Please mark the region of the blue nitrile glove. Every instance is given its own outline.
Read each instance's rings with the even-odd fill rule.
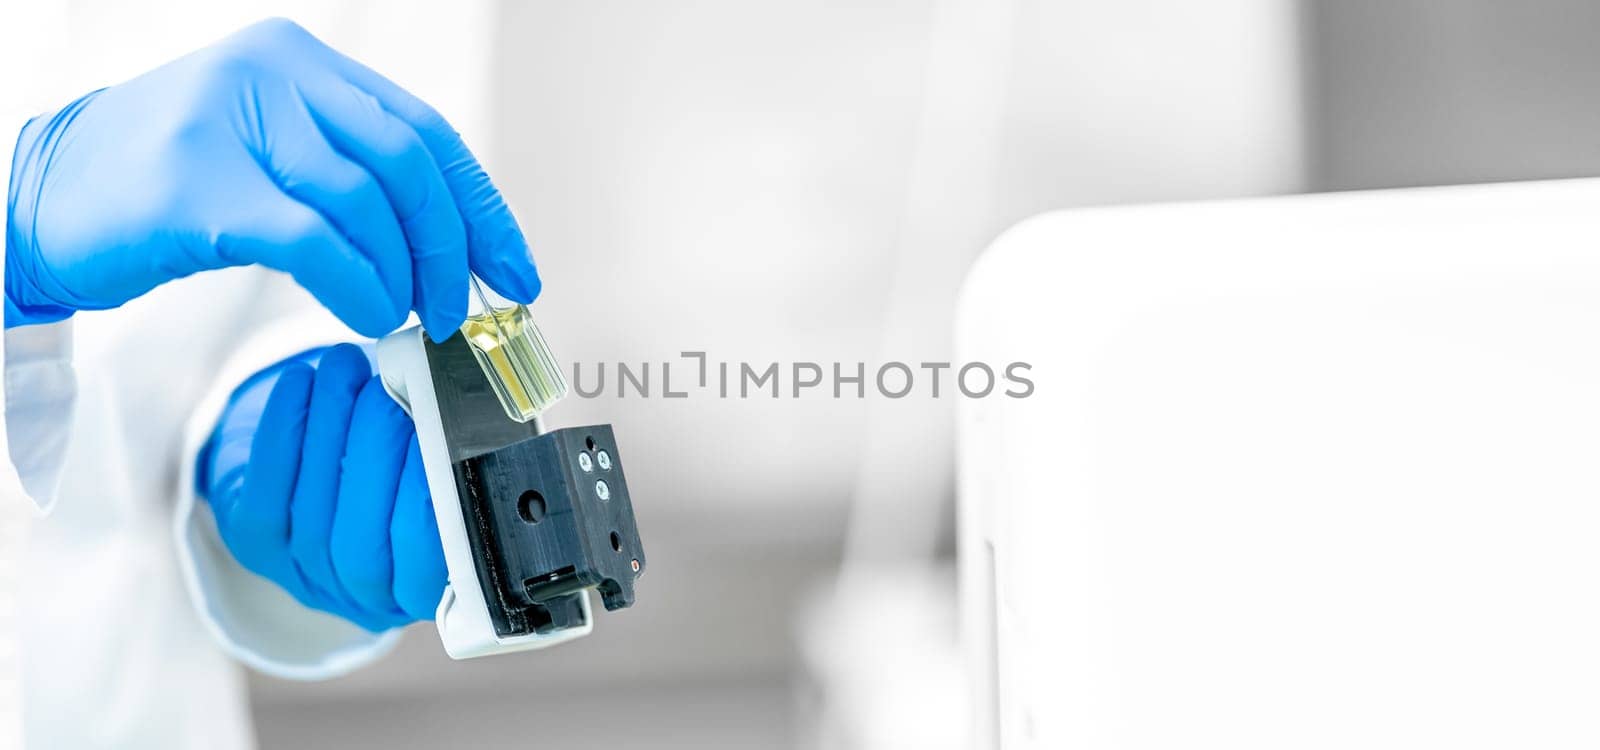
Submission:
[[[433,617],[448,577],[442,547],[412,421],[383,389],[361,348],[348,344],[307,352],[269,367],[238,387],[197,460],[197,491],[210,502],[223,541],[242,566],[279,584],[305,605],[339,615],[374,632]]]
[[[113,308],[175,278],[227,266],[259,264],[285,271],[359,334],[377,337],[400,325],[413,308],[436,341],[452,335],[466,315],[469,267],[495,290],[519,303],[533,300],[540,286],[524,236],[495,187],[458,135],[436,111],[378,74],[331,49],[290,21],[270,19],[122,84],[94,92],[27,124],[18,139],[8,190],[5,276],[6,326],[60,320],[79,310]]]

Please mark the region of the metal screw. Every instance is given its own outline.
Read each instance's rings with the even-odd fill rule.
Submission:
[[[596,493],[601,500],[609,500],[611,495],[609,487],[604,480],[597,480],[595,484],[595,489]]]
[[[596,462],[601,470],[610,470],[612,467],[612,460],[607,451],[603,450],[599,450],[596,454]]]
[[[632,571],[636,573],[640,572],[641,568],[641,564],[637,559],[633,559],[631,562]]]
[[[590,473],[593,469],[593,464],[589,452],[580,452],[578,459],[578,463],[582,471]],[[602,468],[609,461],[602,460]]]

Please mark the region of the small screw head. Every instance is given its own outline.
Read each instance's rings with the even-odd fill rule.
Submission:
[[[639,573],[641,569],[641,563],[636,559],[632,559],[631,564],[632,572]]]
[[[595,489],[596,493],[601,500],[609,500],[611,495],[609,487],[604,480],[597,480],[595,484]]]
[[[612,461],[608,452],[604,450],[599,450],[596,454],[595,460],[601,470],[610,470],[612,467]]]
[[[591,472],[593,469],[593,463],[590,454],[587,452],[580,452],[578,456],[578,465],[583,472]],[[604,464],[601,465],[604,469]]]

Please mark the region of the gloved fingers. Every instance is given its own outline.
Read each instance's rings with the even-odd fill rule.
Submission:
[[[414,434],[410,441],[400,479],[390,531],[394,562],[393,596],[403,612],[416,621],[433,619],[448,579],[446,563],[417,439]]]
[[[301,456],[291,513],[290,553],[296,568],[309,584],[331,601],[353,611],[357,606],[344,592],[334,569],[329,549],[339,485],[340,467],[357,395],[372,375],[368,359],[360,348],[351,344],[340,344],[326,350],[321,357],[311,390],[303,443],[297,446]]]
[[[247,214],[230,225],[221,227],[213,239],[217,255],[231,266],[257,263],[288,273],[335,315],[360,334],[377,338],[404,323],[404,314],[396,314],[387,284],[372,261],[350,244],[343,234],[315,210],[280,191],[264,174],[258,179],[269,184],[269,190],[249,191],[249,203],[244,209]]]
[[[271,394],[285,368],[296,363],[313,367],[321,355],[323,348],[315,348],[280,360],[250,376],[235,389],[213,432],[197,457],[196,482],[211,508],[219,526],[226,526],[228,514],[238,502],[253,447],[255,435]]]
[[[309,365],[293,361],[282,369],[263,409],[253,437],[242,487],[233,504],[219,520],[219,532],[238,561],[249,570],[279,582],[304,601],[305,591],[294,586],[297,581],[288,549],[291,497],[300,463],[300,448],[306,426],[306,414],[315,374]]]
[[[542,284],[524,233],[498,190],[464,145],[460,145],[460,155],[446,167],[446,181],[452,185],[468,229],[468,257],[471,267],[483,281],[502,295],[517,302],[530,303],[539,296]]]
[[[415,305],[425,327],[436,340],[442,340],[459,328],[467,312],[468,236],[441,169],[420,136],[410,125],[390,113],[377,99],[341,80],[308,84],[302,91],[314,118],[332,146],[366,168],[379,182],[404,230],[413,267]]]
[[[406,622],[393,593],[394,563],[389,531],[395,507],[395,500],[408,446],[414,431],[409,418],[384,390],[376,376],[368,381],[356,399],[345,449],[337,504],[335,509],[330,546],[334,569],[346,593],[365,611],[374,615],[390,615],[396,625]]]
[[[540,281],[525,237],[501,194],[454,128],[432,107],[374,71],[334,50],[324,47],[336,70],[355,86],[376,98],[384,108],[411,126],[419,135],[443,173],[445,182],[466,227],[468,259],[472,270],[500,294],[522,303],[532,302],[540,292]]]
[[[202,487],[219,527],[227,527],[229,515],[236,504],[243,489],[245,471],[249,465],[255,434],[270,395],[283,369],[294,361],[302,361],[298,357],[278,362],[252,376],[234,390],[228,405],[198,458],[197,469],[197,483]]]
[[[277,117],[279,125],[266,152],[266,167],[282,191],[321,214],[377,269],[392,302],[392,314],[403,320],[413,306],[412,258],[403,231],[382,187],[366,169],[342,155],[327,141],[301,102],[297,100],[279,105],[285,112]]]

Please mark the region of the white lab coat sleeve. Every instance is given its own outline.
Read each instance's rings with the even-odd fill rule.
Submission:
[[[276,321],[251,336],[218,371],[212,386],[194,410],[185,428],[174,527],[180,563],[191,598],[202,621],[225,650],[239,660],[264,673],[287,679],[318,680],[342,675],[382,657],[393,648],[401,633],[398,629],[375,635],[341,618],[303,606],[278,585],[243,568],[222,543],[209,504],[199,497],[195,486],[197,454],[217,422],[234,388],[248,377],[268,365],[309,348],[336,343],[349,334],[320,308],[298,317]]]
[[[21,488],[41,513],[48,513],[55,503],[76,400],[76,379],[72,364],[72,325],[70,320],[44,325],[24,326],[6,330],[0,343],[0,368],[4,382],[4,404],[0,414],[0,445],[7,460],[0,460],[0,488]],[[28,118],[0,116],[0,184],[4,184],[9,195],[12,160],[17,138]],[[4,281],[4,264],[0,262],[0,286]],[[13,493],[0,492],[0,498]],[[10,226],[4,228],[9,238]]]

